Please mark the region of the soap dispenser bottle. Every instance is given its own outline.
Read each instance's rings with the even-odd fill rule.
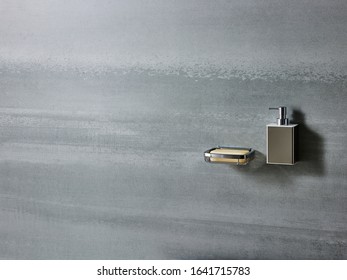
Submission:
[[[287,116],[287,107],[278,107],[276,108],[268,108],[271,110],[278,110],[278,114],[277,123],[267,125],[266,130],[266,142],[267,164],[272,164],[293,165],[297,162],[298,158],[298,124],[289,124]]]

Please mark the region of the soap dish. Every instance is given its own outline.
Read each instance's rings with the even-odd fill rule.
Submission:
[[[208,150],[204,152],[204,158],[206,162],[217,163],[226,163],[240,165],[247,165],[250,161],[254,159],[255,155],[255,151],[254,150],[250,148],[238,147],[225,147],[219,146]]]

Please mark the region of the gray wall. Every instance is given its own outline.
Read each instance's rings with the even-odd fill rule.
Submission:
[[[0,0],[0,259],[318,259],[347,259],[347,183],[346,179],[347,97],[347,2],[335,0],[158,1],[42,0],[28,1]],[[268,106],[288,106],[291,119],[300,124],[300,144],[301,160],[296,166],[270,166],[265,164],[265,126],[275,120],[275,113],[268,110]],[[248,166],[241,167],[204,163],[203,151],[216,145],[249,146],[257,150],[257,159]]]

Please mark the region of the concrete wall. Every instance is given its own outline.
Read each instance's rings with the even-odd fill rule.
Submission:
[[[9,259],[347,259],[347,177],[346,173],[347,107],[347,1],[329,0],[161,1],[40,0],[30,1],[0,0],[0,258]],[[265,164],[265,126],[276,119],[269,106],[287,106],[292,119],[300,124],[301,162],[294,166],[271,166]],[[216,145],[249,146],[257,150],[257,159],[248,166],[240,167],[204,163],[203,151]]]

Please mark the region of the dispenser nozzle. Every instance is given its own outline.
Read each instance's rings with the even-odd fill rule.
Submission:
[[[281,107],[270,107],[269,110],[278,110],[279,114],[279,117],[277,119],[277,124],[280,125],[288,125],[289,123],[289,121],[287,117],[286,116],[287,112],[287,108],[285,107],[279,106]]]

